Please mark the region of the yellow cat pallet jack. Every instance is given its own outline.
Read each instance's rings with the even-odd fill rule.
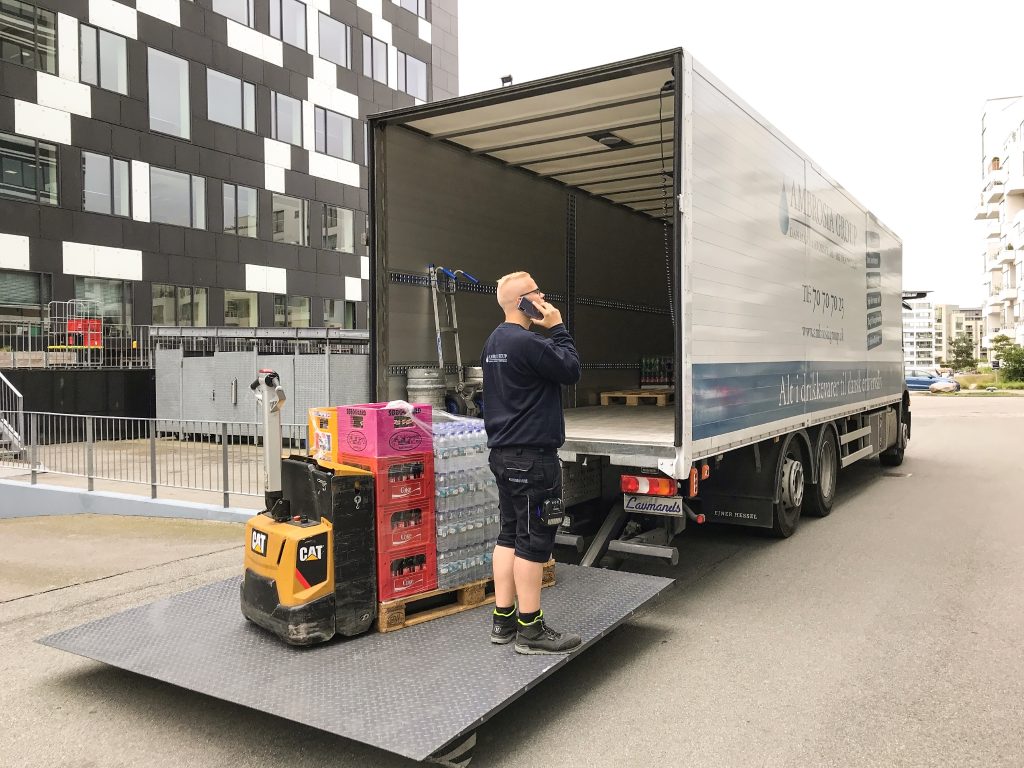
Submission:
[[[331,639],[336,634],[351,636],[367,631],[376,617],[376,582],[373,475],[363,470],[301,456],[281,457],[281,410],[286,398],[276,371],[263,369],[251,386],[263,409],[265,510],[247,521],[244,575],[241,585],[241,611],[246,618],[293,645],[310,645]]]

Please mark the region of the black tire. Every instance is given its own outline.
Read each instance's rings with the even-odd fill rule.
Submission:
[[[808,486],[805,510],[809,516],[824,517],[831,513],[834,502],[840,467],[838,442],[834,429],[829,425],[824,425],[818,439],[816,454],[816,462],[818,470],[818,483]]]
[[[781,500],[774,505],[772,535],[777,538],[787,538],[793,534],[798,526],[804,503],[804,498],[807,487],[805,481],[807,464],[802,443],[797,436],[790,434],[783,449],[775,487]],[[799,472],[799,481],[794,483],[790,493],[786,493],[787,480],[792,481],[790,472]],[[801,466],[791,469],[787,467],[787,462],[796,462]],[[796,498],[787,499],[795,494]]]
[[[907,439],[903,434],[896,444],[879,454],[879,461],[882,466],[887,467],[897,467],[903,464]],[[900,427],[904,434],[907,430],[906,422],[901,417]]]

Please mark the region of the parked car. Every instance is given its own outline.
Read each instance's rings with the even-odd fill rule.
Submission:
[[[912,369],[907,368],[905,372],[906,382],[908,390],[929,391],[933,385],[938,384],[942,385],[936,391],[959,391],[961,387],[953,378],[940,375],[936,370],[916,368]]]

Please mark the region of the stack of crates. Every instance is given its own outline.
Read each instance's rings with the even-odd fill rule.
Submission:
[[[430,406],[414,404],[412,415],[402,409],[389,409],[383,404],[338,407],[339,454],[338,462],[372,472],[376,491],[376,528],[379,600],[385,601],[430,591],[437,588],[437,576],[434,471]]]

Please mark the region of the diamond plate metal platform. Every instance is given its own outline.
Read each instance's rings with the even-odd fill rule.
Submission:
[[[239,576],[41,638],[43,644],[231,702],[285,718],[417,760],[425,760],[468,733],[576,656],[525,656],[514,653],[512,645],[498,646],[489,643],[491,605],[388,634],[372,633],[304,649],[290,647],[243,619],[239,606]],[[596,642],[673,582],[659,577],[558,564],[556,585],[543,593],[545,611],[561,626],[580,632],[586,647]],[[396,712],[418,713],[396,722]]]

